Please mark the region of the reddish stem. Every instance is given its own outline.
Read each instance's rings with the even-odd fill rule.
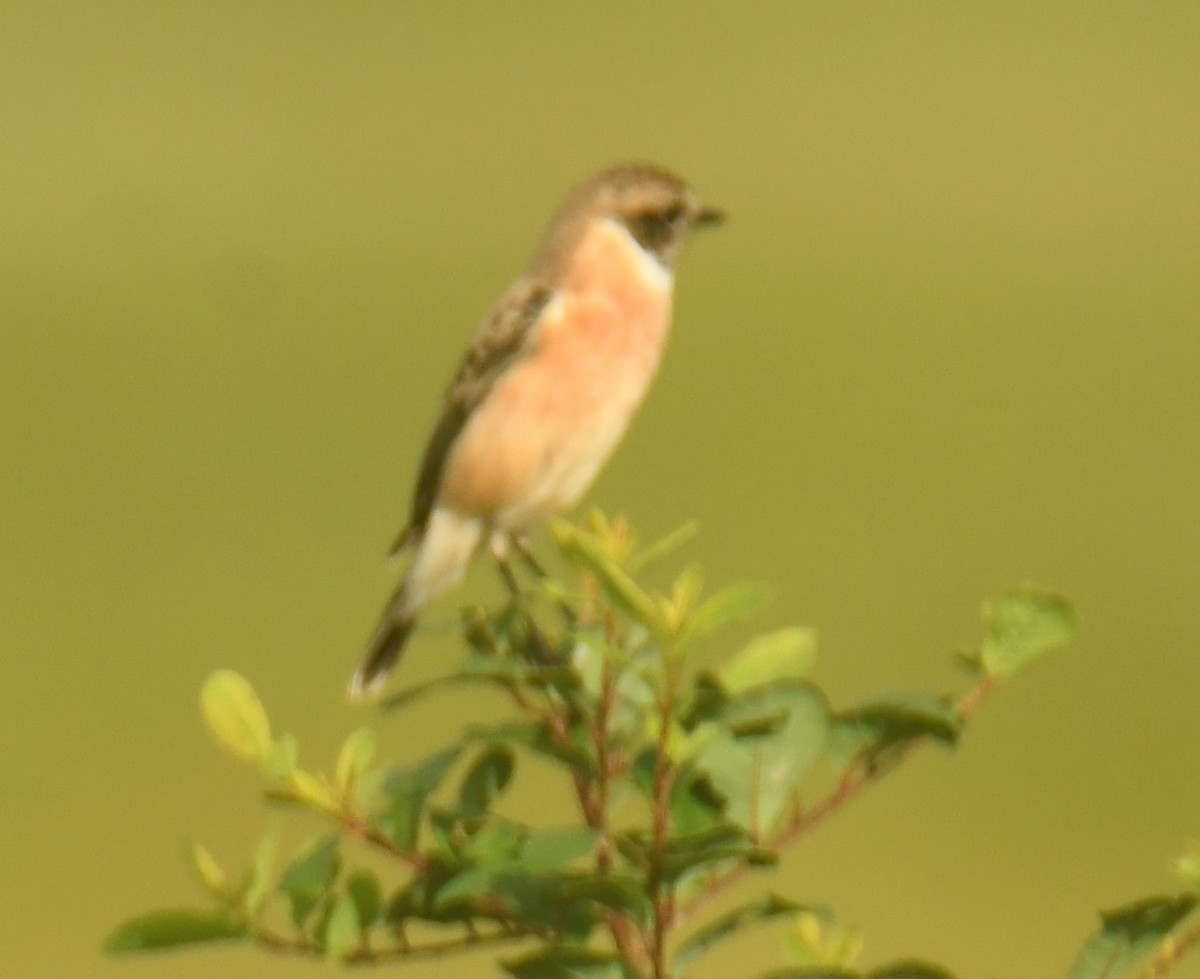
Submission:
[[[349,832],[407,864],[418,872],[424,871],[427,865],[426,861],[419,853],[402,849],[385,834],[371,826],[361,815],[346,809],[339,816],[341,822]]]
[[[1149,970],[1145,974],[1145,979],[1161,979],[1169,973],[1187,954],[1200,946],[1200,926],[1197,926],[1172,939],[1168,948],[1156,958]]]
[[[653,899],[652,976],[656,979],[666,979],[666,934],[674,916],[674,900],[662,880],[663,851],[669,826],[670,796],[674,782],[674,771],[670,763],[667,751],[675,700],[675,682],[669,672],[665,680],[665,693],[660,708],[660,731],[656,754],[653,781],[653,832],[648,879],[649,889]]]

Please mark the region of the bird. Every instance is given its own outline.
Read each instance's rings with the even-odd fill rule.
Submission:
[[[452,379],[422,456],[408,522],[391,547],[393,556],[412,551],[411,561],[385,608],[348,689],[351,700],[364,700],[380,690],[426,604],[456,584],[485,544],[511,584],[506,558],[510,545],[532,561],[528,540],[541,523],[578,503],[616,447],[654,378],[670,328],[675,263],[691,232],[723,221],[723,211],[703,203],[679,175],[649,163],[626,163],[603,170],[575,187],[553,217],[531,262],[484,319]]]

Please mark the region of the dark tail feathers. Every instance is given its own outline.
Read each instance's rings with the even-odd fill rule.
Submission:
[[[350,683],[349,694],[352,700],[365,700],[378,690],[401,654],[405,643],[415,623],[413,619],[397,618],[389,609],[380,625]]]

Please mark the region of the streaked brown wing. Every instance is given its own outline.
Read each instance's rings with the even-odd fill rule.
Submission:
[[[425,449],[413,500],[410,521],[394,542],[390,553],[395,554],[421,533],[433,509],[446,460],[458,436],[474,411],[513,362],[531,352],[536,343],[538,320],[553,294],[551,289],[538,283],[522,280],[517,282],[484,322],[464,357],[446,394],[444,406]]]

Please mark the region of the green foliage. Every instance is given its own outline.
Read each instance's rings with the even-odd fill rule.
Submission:
[[[816,635],[814,630],[802,628],[788,628],[760,636],[751,642],[719,669],[717,678],[728,695],[737,696],[757,687],[765,686],[781,680],[802,680],[808,677],[814,666],[816,655]]]
[[[1070,979],[1114,979],[1118,977],[1136,975],[1152,979],[1163,976],[1189,951],[1200,946],[1200,926],[1195,923],[1197,909],[1200,905],[1200,857],[1194,847],[1175,862],[1176,872],[1188,889],[1179,895],[1144,898],[1100,915],[1102,925],[1084,944],[1070,973]]]
[[[855,764],[865,758],[878,762],[890,751],[925,738],[951,746],[956,743],[962,728],[962,718],[958,706],[943,698],[933,698],[923,692],[870,701],[858,707],[841,712],[834,717],[830,739],[830,755],[843,764]]]
[[[459,813],[462,819],[471,822],[481,820],[486,816],[494,801],[506,788],[513,774],[515,766],[515,756],[511,749],[504,745],[492,745],[485,749],[465,776],[459,795]]]
[[[1200,891],[1200,844],[1193,844],[1190,850],[1178,859],[1175,863],[1175,869],[1178,876],[1195,890]]]
[[[334,834],[317,841],[295,859],[285,871],[279,883],[279,889],[289,899],[292,920],[297,927],[302,929],[311,912],[328,892],[338,871],[340,860],[339,851],[341,836]]]
[[[210,676],[203,686],[201,693],[201,707],[210,730],[222,745],[237,756],[251,761],[264,759],[271,747],[270,725],[265,710],[249,683],[234,671],[220,670]]]
[[[602,953],[581,949],[552,949],[503,963],[506,971],[517,979],[637,979],[637,975],[621,957],[610,953]]]
[[[389,772],[383,781],[380,793],[381,802],[375,818],[376,828],[401,851],[411,851],[416,847],[426,802],[447,774],[462,751],[462,744],[455,744],[410,767],[398,767]]]
[[[800,784],[825,747],[831,715],[823,694],[815,687],[800,681],[777,680],[725,699],[706,719],[715,732],[690,766],[720,801],[721,814],[757,838],[771,837],[782,818],[794,808]]]
[[[658,638],[666,638],[670,632],[661,612],[661,606],[641,587],[620,564],[619,557],[624,549],[619,541],[607,534],[607,526],[603,527],[600,534],[589,533],[557,520],[553,526],[553,535],[562,554],[578,568],[591,573],[613,603]]]
[[[965,661],[991,677],[1007,677],[1040,656],[1062,646],[1072,638],[1077,627],[1076,615],[1070,603],[1063,597],[1027,585],[1008,592],[983,606],[987,631],[982,644],[975,650],[964,654]]]
[[[184,945],[244,938],[247,932],[247,925],[236,916],[218,911],[202,909],[179,909],[154,911],[126,921],[109,936],[105,944],[106,951],[117,953],[167,949]]]
[[[675,964],[677,969],[684,973],[694,960],[714,946],[734,936],[750,925],[782,917],[793,918],[808,911],[804,906],[772,894],[768,894],[762,898],[742,906],[717,919],[694,933],[680,944],[675,955]]]
[[[119,925],[105,945],[113,953],[243,939],[272,950],[364,965],[488,945],[524,945],[502,965],[516,979],[663,979],[686,976],[707,951],[759,926],[782,928],[784,965],[764,979],[949,979],[942,969],[912,960],[858,972],[863,939],[822,907],[764,894],[714,917],[704,915],[710,901],[754,871],[774,866],[781,852],[927,744],[955,746],[969,716],[1002,679],[1071,638],[1075,615],[1065,599],[1026,586],[985,605],[985,635],[966,660],[978,676],[976,685],[955,697],[914,691],[836,709],[812,679],[817,643],[812,629],[786,627],[752,639],[719,660],[723,629],[760,608],[768,593],[757,585],[734,585],[705,596],[701,571],[687,567],[661,592],[638,577],[693,535],[689,527],[639,551],[625,524],[594,516],[582,525],[554,524],[554,538],[574,578],[543,582],[493,611],[471,610],[462,620],[467,656],[453,673],[390,696],[380,706],[394,714],[418,698],[470,683],[487,685],[512,700],[512,717],[465,727],[460,740],[424,758],[388,761],[371,729],[352,732],[334,756],[331,775],[302,766],[295,738],[275,735],[252,685],[228,669],[213,673],[201,690],[201,709],[215,740],[237,758],[260,766],[270,800],[317,814],[328,828],[275,872],[275,835],[267,833],[241,877],[227,872],[204,846],[193,844],[189,860],[211,908],[152,912]],[[1150,962],[1158,976],[1200,938],[1200,930],[1185,931],[1200,900],[1200,860],[1194,853],[1178,861],[1186,893],[1142,901],[1103,915],[1101,926],[1079,955],[1070,979],[1114,979]],[[560,770],[578,805],[577,823],[527,826],[497,811],[515,784],[521,755],[534,755]],[[376,856],[371,866],[358,863],[364,846]]]
[[[1200,894],[1186,893],[1177,896],[1147,898],[1101,915],[1101,927],[1084,945],[1070,974],[1070,979],[1111,979],[1127,974],[1155,953],[1170,962],[1175,952],[1173,935],[1200,903]]]

